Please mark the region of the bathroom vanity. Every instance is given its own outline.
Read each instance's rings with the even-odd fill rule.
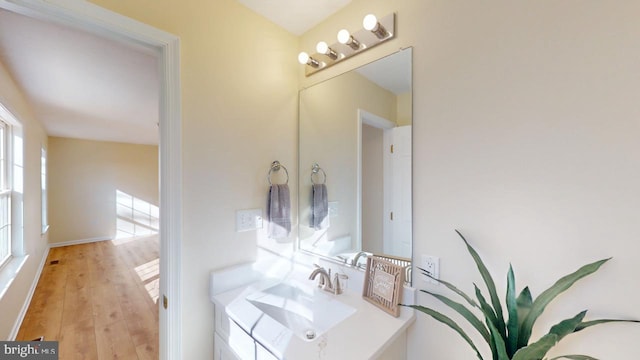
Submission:
[[[299,102],[298,231],[294,256],[290,258],[279,257],[280,250],[258,250],[258,261],[213,272],[210,279],[210,297],[215,306],[214,360],[272,360],[277,359],[296,360],[317,359],[322,360],[406,359],[406,330],[414,321],[414,309],[402,307],[397,318],[362,298],[367,256],[398,260],[395,264],[405,268],[407,283],[411,284],[412,240],[411,183],[412,71],[411,67],[412,49],[407,48],[348,72],[301,90]],[[326,291],[318,286],[314,263],[327,270],[319,276],[325,283],[332,282],[329,290],[336,288],[333,277],[328,274],[329,269],[341,279],[340,291]],[[414,304],[416,290],[406,285],[402,287],[401,304]],[[395,299],[384,298],[395,307]]]
[[[342,282],[342,294],[336,294],[319,288],[317,280],[310,280],[309,276],[313,269],[285,259],[278,261],[270,261],[247,264],[211,273],[211,299],[215,306],[214,360],[243,359],[269,360],[284,359],[325,359],[329,360],[350,359],[401,359],[406,357],[406,329],[413,323],[415,315],[413,309],[402,307],[400,317],[394,317],[361,298],[362,272],[355,269],[322,262],[322,266],[331,266],[334,273],[338,271],[346,280]],[[414,289],[405,287],[402,302],[412,304],[415,296]]]

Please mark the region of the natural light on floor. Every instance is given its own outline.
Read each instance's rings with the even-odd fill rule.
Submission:
[[[154,302],[157,302],[159,295],[159,259],[156,259],[141,265],[135,268],[136,272],[144,284],[149,295]]]
[[[128,241],[133,237],[157,234],[159,229],[159,207],[122,191],[116,189],[116,236],[114,242],[116,244]]]
[[[155,205],[120,190],[116,190],[116,236],[112,241],[114,245],[122,245],[158,234],[159,230],[159,208]],[[147,292],[153,301],[157,303],[159,296],[159,258],[155,259],[135,267],[135,271],[144,285]]]

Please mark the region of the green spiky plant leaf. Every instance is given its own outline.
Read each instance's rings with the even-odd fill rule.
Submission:
[[[457,323],[447,316],[439,312],[429,308],[417,305],[405,305],[429,315],[438,321],[448,326],[459,334],[474,350],[477,356],[480,360],[484,360],[479,351],[471,339]]]
[[[506,338],[506,328],[502,310],[502,306],[499,299],[493,279],[487,268],[477,252],[468,242],[458,230],[455,230],[458,235],[462,238],[478,269],[486,285],[489,292],[491,301],[493,305],[493,310],[495,313],[494,323],[503,338]]]
[[[585,265],[574,272],[561,278],[551,287],[539,295],[534,301],[529,312],[520,327],[518,342],[519,347],[525,346],[529,342],[533,326],[538,317],[539,317],[550,302],[561,293],[565,291],[573,285],[577,281],[595,272],[606,262],[611,259],[608,258]]]
[[[515,277],[512,266],[510,264],[507,279],[507,288],[506,303],[509,316],[507,324],[507,352],[509,356],[513,356],[517,349],[517,345],[519,328],[518,302],[515,293]]]
[[[489,296],[488,301],[478,286],[474,284],[475,294],[477,301],[450,283],[434,278],[423,269],[419,268],[424,275],[437,281],[466,302],[470,307],[440,294],[424,290],[421,291],[434,297],[453,310],[470,324],[482,337],[489,346],[493,360],[543,360],[550,349],[566,336],[596,325],[617,322],[627,322],[638,323],[638,320],[615,319],[603,319],[583,321],[587,311],[582,311],[572,318],[564,320],[553,326],[548,333],[536,341],[530,342],[531,333],[536,321],[550,302],[581,279],[596,272],[610,258],[604,259],[585,265],[560,279],[534,299],[528,286],[522,289],[517,298],[515,275],[511,264],[507,275],[507,285],[505,301],[508,319],[505,319],[501,303],[498,296],[494,280],[478,253],[457,229],[456,232],[463,241],[481,276]],[[465,331],[451,318],[430,308],[418,305],[402,305],[413,308],[430,316],[453,329],[469,344],[480,360],[484,360],[479,350]],[[599,360],[585,355],[563,355],[548,360],[568,359],[573,360]],[[484,318],[484,323],[476,315],[472,310],[481,313]]]

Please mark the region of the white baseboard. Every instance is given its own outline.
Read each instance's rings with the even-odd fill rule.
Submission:
[[[111,240],[111,237],[96,237],[94,238],[84,239],[48,244],[43,255],[39,265],[24,303],[10,334],[9,340],[12,341],[16,338],[28,309],[36,288],[47,259],[49,251],[51,248],[74,245],[97,242],[102,241]]]
[[[28,293],[24,303],[22,307],[18,317],[15,322],[9,337],[9,341],[14,341],[16,338],[23,321],[28,309],[38,283],[49,253],[50,246],[47,246],[44,252]]]
[[[103,237],[98,237],[86,239],[75,240],[62,242],[50,243],[49,246],[51,248],[66,246],[82,244],[97,242],[109,240],[112,240],[112,238],[107,236]]]

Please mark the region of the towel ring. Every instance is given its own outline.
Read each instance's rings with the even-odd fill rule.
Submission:
[[[327,179],[327,176],[324,170],[316,163],[315,163],[312,168],[312,172],[310,176],[310,177],[312,184],[325,184]],[[316,175],[317,175],[321,172],[323,176],[323,180],[321,183],[317,183],[315,182],[313,176]]]
[[[273,172],[276,172],[282,169],[285,171],[286,176],[286,180],[285,184],[288,184],[289,179],[289,175],[287,170],[285,166],[280,164],[280,162],[276,160],[272,162],[270,169],[267,176],[267,179],[270,185],[273,185],[271,180],[271,176]]]

